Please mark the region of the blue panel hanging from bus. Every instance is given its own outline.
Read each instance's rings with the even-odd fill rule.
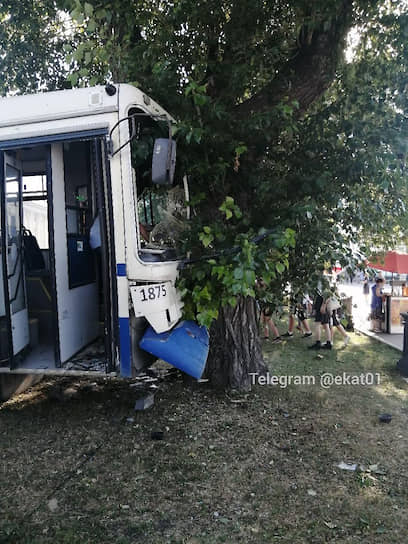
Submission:
[[[149,327],[138,345],[146,351],[160,358],[193,377],[199,380],[204,372],[209,349],[209,336],[206,327],[201,327],[193,321],[182,321],[170,331],[159,334],[155,332],[153,328]]]

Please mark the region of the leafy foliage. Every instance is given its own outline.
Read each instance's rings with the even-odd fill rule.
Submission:
[[[294,231],[288,228],[283,231],[264,232],[260,241],[254,235],[254,231],[250,228],[244,232],[239,233],[241,225],[241,212],[231,197],[227,197],[220,209],[225,216],[225,220],[231,223],[230,228],[226,231],[224,223],[221,219],[208,226],[196,226],[190,230],[190,235],[185,242],[187,248],[195,255],[200,255],[202,251],[201,245],[205,248],[206,256],[197,258],[197,263],[192,259],[193,266],[179,279],[179,286],[186,302],[184,310],[188,318],[197,318],[200,323],[210,326],[212,320],[217,318],[219,309],[228,305],[234,307],[238,296],[247,297],[256,297],[257,279],[262,275],[264,282],[269,285],[277,280],[286,270],[289,264],[289,251],[295,244]],[[216,252],[214,248],[227,246],[227,236],[231,245],[228,249]],[[197,239],[201,244],[195,243]]]
[[[184,294],[186,313],[207,324],[217,316],[220,305],[234,305],[237,296],[255,296],[256,277],[264,277],[278,301],[288,282],[299,286],[309,281],[315,271],[337,260],[344,265],[353,260],[353,244],[364,248],[394,245],[404,237],[407,229],[406,138],[407,57],[405,47],[408,25],[407,6],[404,2],[367,0],[268,2],[261,0],[174,1],[58,0],[58,7],[71,15],[71,31],[64,44],[72,86],[100,83],[110,79],[135,82],[178,117],[179,173],[188,172],[194,216],[183,243],[193,262],[185,267],[179,282]],[[353,58],[344,59],[347,33],[353,28],[356,42]],[[36,0],[36,7],[57,18],[53,6]],[[254,238],[267,230],[270,234],[255,244]],[[27,20],[32,36],[40,28]],[[25,87],[25,79],[13,79]],[[14,42],[13,52],[20,51]]]
[[[66,29],[64,25],[64,17],[57,10],[52,0],[21,0],[17,2],[10,0],[0,1],[0,68],[2,76],[0,82],[0,91],[2,95],[13,92],[35,92],[40,89],[53,89],[61,85],[65,75],[63,64],[65,55],[63,51],[63,43],[65,39]]]

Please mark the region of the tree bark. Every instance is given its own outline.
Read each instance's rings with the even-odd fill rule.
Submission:
[[[210,350],[206,370],[206,374],[213,386],[224,389],[231,390],[247,391],[251,389],[252,374],[264,375],[267,371],[263,358],[259,335],[258,310],[254,298],[240,296],[235,307],[228,306],[220,309],[218,320],[212,325],[210,332]]]
[[[342,0],[332,19],[323,21],[319,28],[311,29],[305,24],[299,33],[297,50],[293,52],[293,56],[275,77],[260,91],[236,107],[236,111],[239,118],[244,119],[249,115],[256,113],[265,113],[278,104],[283,100],[287,100],[289,104],[295,101],[298,103],[298,115],[302,115],[328,88],[333,80],[338,63],[344,49],[346,36],[352,24],[353,0]]]

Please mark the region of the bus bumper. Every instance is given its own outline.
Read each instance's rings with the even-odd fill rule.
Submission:
[[[160,333],[156,333],[151,326],[149,327],[140,342],[139,345],[142,349],[160,358],[193,377],[199,380],[204,372],[209,349],[209,337],[207,328],[198,326],[194,321],[182,321],[170,331]]]

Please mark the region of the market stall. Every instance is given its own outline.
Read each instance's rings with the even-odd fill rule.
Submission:
[[[394,275],[408,274],[408,254],[404,254],[393,251],[371,257],[367,265],[373,268],[391,273],[390,285],[388,289],[385,288],[383,293],[385,298],[384,304],[385,316],[384,331],[391,334],[402,334],[404,330],[400,314],[403,312],[408,312],[408,288],[406,282],[402,281],[398,275],[398,280],[394,280]]]

